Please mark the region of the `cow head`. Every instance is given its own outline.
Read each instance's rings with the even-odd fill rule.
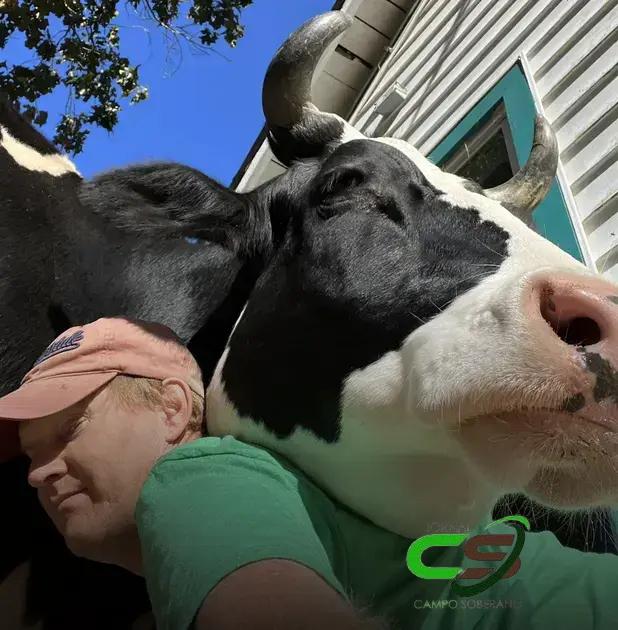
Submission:
[[[286,42],[269,68],[263,93],[271,145],[280,159],[293,164],[270,201],[289,215],[282,246],[261,276],[233,332],[210,387],[207,408],[209,430],[266,445],[291,458],[336,497],[379,524],[409,537],[423,534],[431,521],[477,524],[501,494],[522,491],[550,507],[571,508],[608,504],[618,498],[618,287],[590,272],[586,267],[533,231],[524,221],[550,188],[557,164],[557,142],[544,118],[537,118],[534,146],[528,162],[511,181],[491,191],[438,169],[405,141],[389,138],[365,138],[337,116],[320,112],[310,102],[312,72],[323,50],[350,24],[344,13],[333,12],[310,21]]]

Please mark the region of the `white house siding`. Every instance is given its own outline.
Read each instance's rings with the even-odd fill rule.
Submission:
[[[499,80],[523,53],[532,75],[533,88],[544,112],[556,131],[561,152],[562,172],[572,195],[576,227],[586,240],[590,261],[607,276],[618,279],[618,0],[421,0],[350,117],[351,123],[369,135],[377,133],[406,139],[427,155]],[[395,81],[404,86],[409,96],[401,107],[384,120],[373,111]]]

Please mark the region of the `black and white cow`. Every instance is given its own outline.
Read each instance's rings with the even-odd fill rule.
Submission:
[[[0,294],[0,396],[17,386],[42,349],[65,328],[104,316],[125,314],[168,324],[189,344],[208,380],[273,241],[267,202],[260,201],[260,189],[248,197],[235,194],[194,169],[177,164],[159,163],[114,170],[85,183],[72,163],[16,113],[5,101],[0,104]],[[124,628],[139,611],[149,607],[142,582],[120,570],[75,558],[69,553],[38,504],[35,492],[26,486],[27,461],[20,459],[0,464],[3,513],[12,516],[0,519],[0,582],[25,560],[31,559],[27,611],[31,620],[41,618],[46,628]],[[2,611],[10,598],[0,584],[0,627],[8,622]],[[0,462],[7,442],[0,434]]]
[[[263,91],[270,141],[278,157],[293,166],[282,176],[246,195],[230,191],[195,170],[175,164],[155,164],[116,170],[84,183],[73,165],[8,107],[0,103],[0,269],[5,280],[0,289],[0,394],[14,387],[43,347],[66,326],[108,315],[123,314],[166,323],[188,342],[208,379],[258,275],[267,265],[234,331],[209,394],[209,428],[269,444],[288,454],[345,502],[387,527],[410,534],[439,517],[434,496],[440,493],[470,521],[506,490],[523,490],[547,504],[559,504],[522,463],[529,456],[561,482],[573,467],[580,496],[561,499],[571,505],[596,505],[610,499],[584,488],[585,470],[592,485],[610,461],[605,441],[584,433],[585,422],[615,415],[609,403],[615,391],[615,304],[610,300],[618,291],[533,232],[505,208],[523,215],[543,196],[553,176],[553,135],[539,122],[538,142],[526,167],[508,184],[490,192],[438,170],[402,140],[366,139],[336,116],[321,114],[310,103],[310,81],[320,55],[350,21],[339,12],[313,20],[290,40],[272,63]],[[0,525],[3,548],[0,580],[16,565],[32,557],[27,612],[47,628],[125,628],[147,604],[142,585],[118,571],[71,557],[42,515],[32,493],[25,488],[25,462],[2,463],[0,473],[6,517]],[[490,466],[506,450],[508,455],[497,474]],[[551,469],[548,452],[563,453],[563,459]]]
[[[322,52],[351,22],[343,13],[331,12],[308,22],[286,42],[271,65],[265,84],[264,104],[272,147],[284,162],[297,161],[288,172],[287,184],[272,201],[290,216],[283,241],[258,282],[232,334],[209,388],[207,410],[209,431],[263,444],[289,457],[342,502],[382,526],[411,538],[427,533],[436,521],[471,528],[485,518],[500,496],[522,492],[542,504],[565,511],[618,504],[618,287],[598,276],[525,224],[554,181],[558,150],[555,137],[545,119],[537,117],[534,145],[528,162],[512,180],[491,191],[439,169],[406,142],[391,138],[366,138],[337,116],[318,111],[311,103],[311,77]]]

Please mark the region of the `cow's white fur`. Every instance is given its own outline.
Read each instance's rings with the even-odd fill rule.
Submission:
[[[79,174],[78,170],[68,157],[60,154],[42,154],[32,147],[16,139],[4,126],[0,125],[2,136],[0,139],[0,144],[19,165],[32,171],[43,172],[56,177],[70,173]]]
[[[374,363],[349,375],[344,385],[341,414],[343,431],[337,444],[325,444],[300,427],[286,440],[278,440],[260,425],[238,415],[226,395],[221,373],[228,351],[222,356],[208,391],[207,414],[210,431],[215,434],[231,433],[241,439],[264,445],[287,456],[343,502],[387,528],[412,538],[428,532],[434,522],[465,524],[472,527],[489,516],[493,504],[503,493],[521,490],[537,470],[527,462],[505,463],[503,477],[487,475],[467,453],[457,438],[459,421],[484,410],[494,412],[496,394],[511,391],[514,405],[525,390],[528,400],[556,388],[555,379],[535,357],[534,341],[521,308],[521,292],[532,272],[548,269],[593,276],[585,266],[537,234],[493,200],[465,188],[463,179],[440,170],[409,144],[399,139],[380,138],[372,140],[393,146],[409,157],[446,201],[457,207],[477,209],[481,218],[494,223],[509,233],[509,255],[497,272],[492,271],[472,289],[457,297],[442,313],[410,334],[398,352],[390,352]],[[366,138],[346,123],[343,141]],[[483,344],[469,343],[480,337]],[[470,274],[483,274],[482,267]]]

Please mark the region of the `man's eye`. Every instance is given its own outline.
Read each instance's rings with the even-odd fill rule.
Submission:
[[[68,425],[66,429],[62,433],[62,439],[65,443],[75,438],[81,431],[85,424],[86,418],[82,417]]]

